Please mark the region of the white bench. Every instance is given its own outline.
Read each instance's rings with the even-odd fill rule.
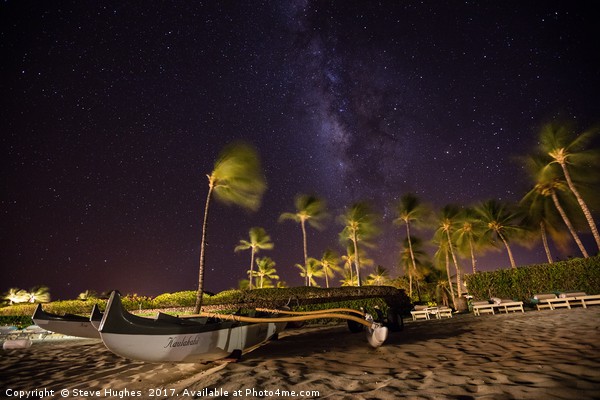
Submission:
[[[452,318],[452,309],[448,307],[440,307],[435,310],[435,314],[437,319],[441,319],[442,317],[451,318]]]
[[[411,311],[411,313],[413,320],[424,319],[429,320],[430,318],[430,313],[427,306],[417,306],[419,305],[415,306],[413,311]]]
[[[483,313],[488,313],[495,314],[495,309],[494,311],[495,304],[492,304],[486,301],[475,301],[473,304],[473,309],[474,315],[479,316]]]
[[[515,301],[512,301],[508,302],[502,302],[499,304],[494,305],[498,308],[500,312],[503,311],[507,313],[510,312],[515,312],[520,311],[524,314],[523,302],[521,301],[517,302]]]
[[[588,295],[584,296],[576,297],[576,299],[581,300],[581,303],[584,308],[587,308],[588,305],[600,304],[600,294],[598,295]]]
[[[553,299],[557,298],[556,294],[552,293],[546,293],[544,294],[537,294],[534,296],[534,300],[538,300],[536,306],[538,310],[546,309],[551,309],[551,304],[545,300]]]

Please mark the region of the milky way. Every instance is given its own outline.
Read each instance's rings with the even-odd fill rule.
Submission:
[[[411,191],[438,208],[449,203],[468,205],[488,198],[519,201],[530,185],[514,157],[533,149],[539,127],[549,120],[574,121],[579,130],[589,128],[600,117],[600,51],[596,37],[598,13],[582,2],[404,2],[341,1],[255,2],[34,2],[6,1],[0,5],[3,177],[2,290],[46,284],[57,297],[73,296],[87,289],[102,291],[114,288],[151,295],[195,288],[202,214],[207,188],[206,178],[222,146],[236,139],[246,139],[259,150],[269,187],[260,210],[253,214],[215,203],[211,212],[207,256],[207,290],[217,291],[236,286],[247,268],[249,255],[232,251],[252,226],[263,226],[275,241],[274,251],[260,253],[274,258],[279,275],[291,286],[303,282],[293,265],[302,261],[301,234],[297,224],[276,222],[280,213],[293,210],[296,193],[314,193],[326,199],[333,218],[354,201],[369,199],[384,218],[384,233],[369,256],[396,274],[398,243],[403,233],[391,224],[396,199]],[[343,252],[336,237],[341,228],[332,217],[324,231],[309,230],[309,255],[318,258],[327,246]],[[544,262],[541,249],[517,249],[517,263]],[[482,269],[507,266],[504,254],[494,253],[482,259]]]

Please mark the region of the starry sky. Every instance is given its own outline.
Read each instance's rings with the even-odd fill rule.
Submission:
[[[54,299],[74,297],[88,288],[100,292],[112,289],[147,295],[196,289],[202,217],[209,174],[222,147],[241,138],[258,148],[268,186],[260,210],[254,213],[213,202],[209,222],[205,289],[213,292],[236,287],[249,265],[250,253],[232,251],[252,226],[265,227],[276,247],[258,254],[273,258],[280,276],[292,287],[303,283],[294,264],[303,262],[300,225],[276,220],[282,212],[294,212],[294,196],[309,192],[324,198],[333,217],[354,201],[369,200],[383,217],[383,234],[368,255],[395,275],[402,230],[392,225],[395,201],[410,191],[437,208],[450,203],[468,205],[491,198],[517,202],[531,185],[514,157],[532,150],[541,124],[554,120],[571,121],[582,130],[600,121],[600,47],[597,38],[598,11],[591,11],[591,2],[453,1],[26,1],[8,0],[0,4],[2,166],[1,291],[47,284]],[[342,227],[332,218],[323,231],[308,229],[308,255],[318,258],[328,246],[342,253],[337,236]],[[514,249],[518,265],[546,261],[540,245]],[[509,266],[505,252],[488,254],[479,261],[483,271]],[[422,232],[416,235],[429,240],[431,233]]]

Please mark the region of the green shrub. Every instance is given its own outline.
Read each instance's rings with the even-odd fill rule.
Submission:
[[[505,269],[466,275],[466,282],[469,292],[475,299],[484,300],[493,297],[509,298],[522,301],[529,302],[535,294],[569,291],[582,291],[588,294],[600,294],[600,256],[596,256],[585,259],[581,258],[547,264],[525,266],[514,269]]]

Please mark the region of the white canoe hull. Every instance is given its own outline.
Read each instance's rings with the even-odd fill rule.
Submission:
[[[284,328],[285,323],[257,323],[259,324],[241,325],[228,328],[192,334],[172,335],[143,335],[108,333],[101,333],[101,338],[108,349],[121,356],[131,359],[152,362],[208,362],[225,358],[235,351],[242,350],[261,344],[269,339]]]

